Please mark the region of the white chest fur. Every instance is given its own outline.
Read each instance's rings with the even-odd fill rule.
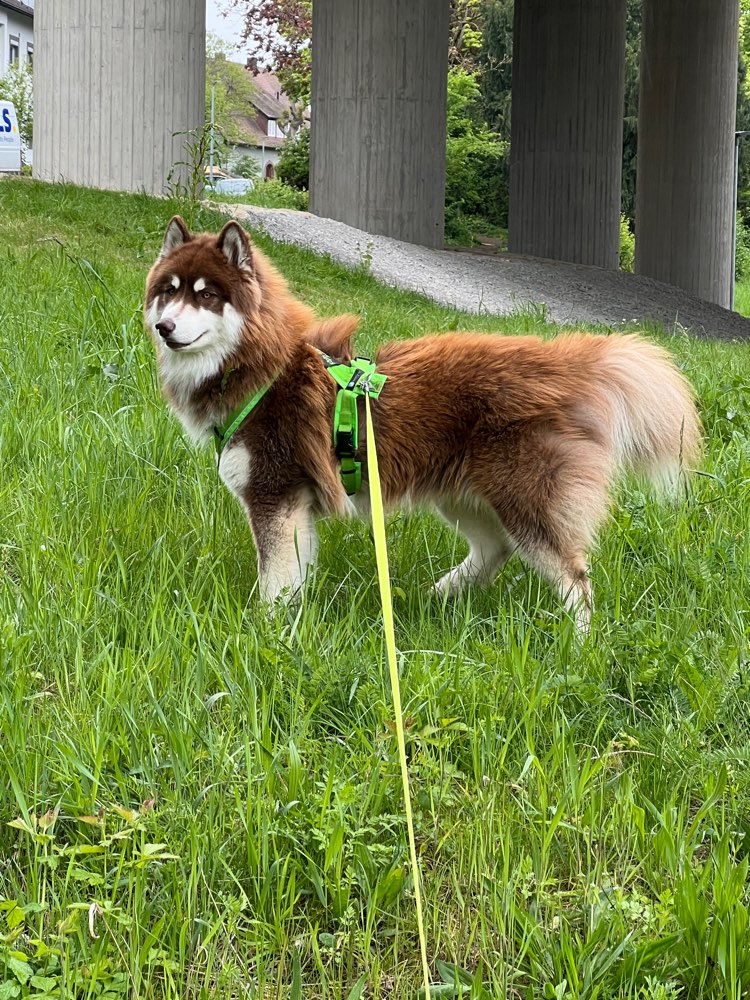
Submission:
[[[251,469],[251,455],[249,449],[242,443],[231,440],[222,452],[219,461],[219,474],[222,481],[226,486],[237,498],[242,500],[250,479]]]
[[[196,419],[192,412],[189,408],[176,405],[175,412],[189,437],[196,443],[204,443],[212,437],[214,424],[209,416],[202,419]]]

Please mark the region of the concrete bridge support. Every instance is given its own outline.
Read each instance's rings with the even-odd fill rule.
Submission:
[[[64,180],[100,188],[163,194],[173,165],[185,158],[184,136],[174,134],[202,127],[204,121],[205,39],[205,0],[37,0],[35,11],[35,68],[34,175],[45,180]],[[185,176],[186,167],[177,167],[176,177]]]
[[[313,11],[313,74],[310,185],[310,211],[368,231],[428,246],[442,246],[444,227],[446,80],[449,15],[449,0],[315,0]]]
[[[514,22],[509,227],[509,248],[512,252],[611,268],[618,267],[625,44],[625,0],[515,0]]]
[[[636,192],[636,272],[677,286],[718,305],[729,306],[733,267],[732,255],[733,163],[736,99],[738,36],[738,0],[644,0],[640,79],[638,153]]]

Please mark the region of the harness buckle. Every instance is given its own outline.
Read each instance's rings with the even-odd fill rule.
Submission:
[[[336,434],[335,449],[338,456],[343,457],[353,458],[356,452],[357,443],[354,434],[354,429],[338,430]]]

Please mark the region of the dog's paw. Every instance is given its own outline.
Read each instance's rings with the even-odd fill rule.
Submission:
[[[434,585],[432,589],[434,594],[440,598],[455,596],[461,591],[461,582],[456,576],[455,570],[451,570],[438,580]]]

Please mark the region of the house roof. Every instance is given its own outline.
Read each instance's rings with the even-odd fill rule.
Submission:
[[[238,127],[240,135],[240,142],[246,145],[279,149],[284,143],[284,138],[266,135],[255,119],[247,115],[243,115],[235,112],[232,117]]]
[[[289,100],[283,89],[278,77],[272,72],[268,71],[253,73],[253,81],[258,89],[271,98],[278,101],[285,107],[289,107]]]
[[[249,98],[251,102],[263,115],[270,119],[278,119],[288,107],[288,102],[285,104],[261,90],[259,90]]]
[[[249,65],[248,70],[251,74],[253,83],[256,89],[251,99],[252,104],[269,119],[277,119],[290,108],[290,103],[282,88],[277,76],[271,72],[253,72]]]
[[[0,0],[0,6],[13,11],[27,16],[33,19],[34,15],[34,7],[20,0]]]

